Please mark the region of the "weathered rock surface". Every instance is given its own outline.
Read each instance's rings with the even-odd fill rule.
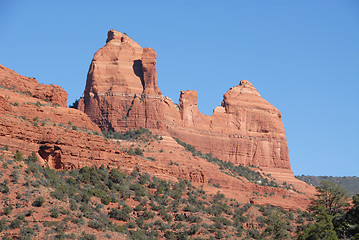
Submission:
[[[290,169],[288,150],[284,128],[281,118],[280,112],[274,107],[262,98],[249,81],[242,80],[238,86],[232,88],[224,95],[224,99],[221,106],[216,108],[212,115],[208,116],[201,114],[197,108],[197,93],[194,91],[181,92],[181,96],[179,102],[179,107],[182,123],[169,125],[169,133],[192,145],[204,152],[211,152],[217,157],[223,160],[230,161],[236,164]]]
[[[50,85],[40,84],[35,78],[27,77],[22,76],[10,69],[5,67],[0,64],[0,87],[10,88],[11,89],[23,93],[28,94],[36,98],[43,100],[47,100],[57,104],[66,108],[67,104],[67,96],[68,96],[67,92],[60,87],[55,85]]]
[[[156,62],[156,54],[154,50],[149,48],[142,49],[139,45],[127,36],[114,30],[109,30],[106,45],[95,54],[88,73],[85,91],[79,102],[79,109],[83,111],[103,130],[115,130],[144,127],[149,128],[163,128],[164,126],[159,119],[163,119],[163,114],[159,106],[162,96],[157,85]]]
[[[221,106],[216,108],[211,116],[204,115],[197,109],[197,91],[181,91],[178,108],[169,98],[162,96],[157,84],[156,63],[156,54],[153,49],[147,48],[143,49],[130,38],[114,30],[109,30],[107,44],[96,53],[90,67],[85,91],[78,108],[88,114],[92,121],[98,124],[101,129],[120,131],[141,127],[161,130],[162,135],[169,134],[190,144],[205,153],[211,153],[220,159],[238,164],[277,168],[290,169],[286,137],[280,113],[277,109],[262,98],[258,92],[249,81],[242,80],[238,86],[232,88],[225,94]]]
[[[9,69],[1,68],[12,74],[0,75],[0,83],[8,82],[7,88],[0,88],[0,147],[6,146],[12,152],[19,150],[26,156],[34,152],[36,153],[40,162],[56,169],[65,169],[76,168],[87,165],[112,164],[118,162],[124,154],[120,150],[116,144],[110,144],[102,137],[97,134],[101,131],[88,117],[85,113],[75,109],[59,106],[51,102],[42,100],[37,96],[42,96],[40,91],[36,97],[24,92],[25,86],[29,86],[26,92],[30,92],[36,88],[36,91],[52,89],[57,89],[57,87],[39,84],[32,78],[29,83],[28,78],[21,76]],[[47,95],[47,97],[53,97],[52,102],[58,96],[67,96],[67,93],[63,95],[62,90],[53,95]]]

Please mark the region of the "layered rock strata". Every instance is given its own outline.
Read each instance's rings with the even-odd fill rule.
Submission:
[[[111,143],[99,135],[101,131],[88,117],[86,114],[78,110],[66,107],[66,102],[67,94],[61,87],[50,85],[40,84],[33,78],[24,77],[9,69],[0,65],[0,147],[13,153],[18,150],[26,157],[33,152],[35,152],[40,163],[55,169],[68,169],[77,168],[88,165],[111,165],[120,161],[125,155],[117,144]]]
[[[86,87],[83,96],[79,102],[79,109],[83,111],[103,130],[110,130],[131,129],[142,127],[160,129],[164,128],[161,102],[163,98],[157,84],[156,63],[156,54],[154,50],[150,48],[141,49],[140,45],[124,34],[111,30],[108,34],[106,45],[95,54],[90,66],[87,78]]]
[[[237,164],[276,168],[290,169],[286,137],[280,113],[277,109],[261,97],[258,92],[249,81],[242,80],[239,85],[232,88],[225,94],[221,106],[215,108],[211,116],[204,115],[197,109],[197,91],[181,91],[178,108],[169,98],[162,95],[158,87],[156,72],[156,54],[154,50],[149,48],[143,49],[129,37],[114,30],[109,30],[106,45],[95,54],[91,64],[83,97],[79,103],[79,109],[85,112],[103,130],[123,131],[127,129],[143,127],[155,130],[160,130],[162,134],[169,134],[190,144],[205,153],[210,153],[223,160]]]

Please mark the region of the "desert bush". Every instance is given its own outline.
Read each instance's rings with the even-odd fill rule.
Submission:
[[[108,214],[109,217],[112,218],[123,221],[128,221],[130,219],[129,214],[132,210],[131,208],[126,205],[121,208],[123,209],[116,208],[112,208],[110,212]]]
[[[111,197],[107,195],[105,197],[104,195],[101,199],[101,203],[105,205],[108,205],[111,201]]]
[[[104,131],[103,134],[106,138],[118,139],[130,141],[136,140],[140,140],[144,142],[147,142],[151,140],[152,139],[161,140],[162,137],[157,135],[153,135],[151,131],[147,129],[140,127],[140,129],[130,130],[127,131],[123,133],[119,132],[108,131]]]
[[[11,229],[15,229],[20,227],[23,222],[23,221],[17,218],[15,219],[10,223],[9,228]]]
[[[22,227],[21,229],[20,227],[20,231],[19,233],[20,239],[25,240],[31,240],[33,236],[35,233],[34,229],[29,227]]]
[[[177,214],[175,217],[175,221],[185,221],[186,218],[185,215],[181,214]]]
[[[128,150],[127,148],[127,153],[130,155],[136,155],[143,156],[143,154],[144,150],[143,150],[138,147],[137,146],[134,150],[131,146]]]
[[[88,223],[88,225],[89,227],[97,230],[101,230],[105,228],[104,224],[101,222],[97,220],[90,220]]]
[[[7,229],[7,225],[6,227],[7,223],[7,219],[3,217],[0,221],[0,232],[2,232],[2,231]]]
[[[4,194],[6,194],[10,192],[10,188],[8,186],[6,181],[5,181],[1,183],[0,184],[0,192]]]
[[[24,160],[23,157],[22,153],[21,153],[18,149],[14,155],[14,159],[18,161],[23,161]]]
[[[4,215],[8,215],[6,216],[10,215],[13,209],[13,208],[12,204],[8,204],[10,205],[4,207],[3,210],[2,214]]]
[[[40,207],[44,204],[45,200],[42,196],[38,197],[37,197],[32,204],[32,205],[36,207]]]
[[[97,237],[95,235],[91,234],[87,234],[86,232],[82,232],[81,237],[80,235],[78,239],[81,240],[97,240]]]
[[[56,208],[52,208],[51,210],[50,208],[50,216],[53,218],[58,218],[59,216],[60,211]]]

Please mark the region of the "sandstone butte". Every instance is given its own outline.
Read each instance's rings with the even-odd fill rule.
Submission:
[[[290,209],[304,209],[315,192],[314,188],[295,178],[290,168],[285,132],[279,111],[263,99],[249,81],[242,80],[239,85],[229,90],[225,95],[221,106],[217,107],[211,117],[201,114],[197,108],[197,91],[182,91],[178,107],[168,98],[162,95],[157,85],[156,62],[156,52],[149,48],[142,48],[129,37],[111,29],[108,34],[106,46],[100,49],[95,55],[90,67],[83,98],[79,102],[79,110],[66,107],[67,93],[59,86],[39,84],[35,79],[22,76],[0,64],[0,147],[6,147],[9,156],[18,149],[26,156],[33,152],[37,154],[40,164],[57,169],[69,169],[95,165],[96,166],[118,167],[124,171],[130,172],[135,168],[163,179],[175,181],[179,178],[191,180],[196,186],[201,186],[210,193],[221,192],[242,202],[268,203]],[[259,166],[256,170],[266,174],[270,173],[279,184],[285,182],[293,185],[300,193],[285,189],[269,187],[230,176],[222,172],[219,167],[201,158],[193,156],[174,140],[173,136],[188,143],[205,153],[211,153],[223,160],[238,164]],[[143,143],[109,140],[101,136],[101,130],[123,131],[141,127],[145,127],[163,136],[163,140]],[[154,157],[156,162],[149,161],[142,157],[128,155],[122,148],[132,145],[139,146],[145,150],[145,157]],[[220,189],[213,186],[213,182],[222,186]],[[254,196],[252,192],[259,192],[261,196]],[[291,197],[283,199],[283,195]],[[269,197],[270,192],[276,193]]]
[[[204,153],[210,153],[224,161],[230,161],[236,164],[258,166],[273,174],[280,173],[277,177],[292,175],[285,132],[280,113],[277,109],[261,97],[259,93],[249,81],[242,80],[239,85],[232,88],[225,93],[221,106],[216,107],[211,116],[204,115],[197,109],[197,91],[181,91],[178,107],[170,98],[162,95],[158,87],[156,68],[156,52],[150,48],[143,48],[126,35],[114,30],[109,30],[106,45],[96,52],[91,63],[83,96],[79,102],[79,109],[84,112],[103,130],[121,131],[142,127],[157,131],[161,134],[176,137],[185,142],[192,145]]]

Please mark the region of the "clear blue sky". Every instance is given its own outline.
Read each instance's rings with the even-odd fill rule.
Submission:
[[[0,63],[26,76],[36,77],[41,83],[61,85],[69,94],[69,104],[82,95],[85,85],[87,72],[94,53],[104,45],[109,28],[125,32],[143,47],[153,47],[158,55],[158,72],[159,86],[163,94],[177,102],[180,90],[194,89],[199,92],[198,106],[204,114],[211,114],[214,107],[220,105],[224,94],[229,88],[238,84],[241,79],[248,79],[258,89],[262,96],[281,111],[287,135],[292,169],[295,174],[346,176],[359,176],[359,0],[284,0],[212,1],[208,0],[174,1],[80,1],[32,1],[0,0]]]

